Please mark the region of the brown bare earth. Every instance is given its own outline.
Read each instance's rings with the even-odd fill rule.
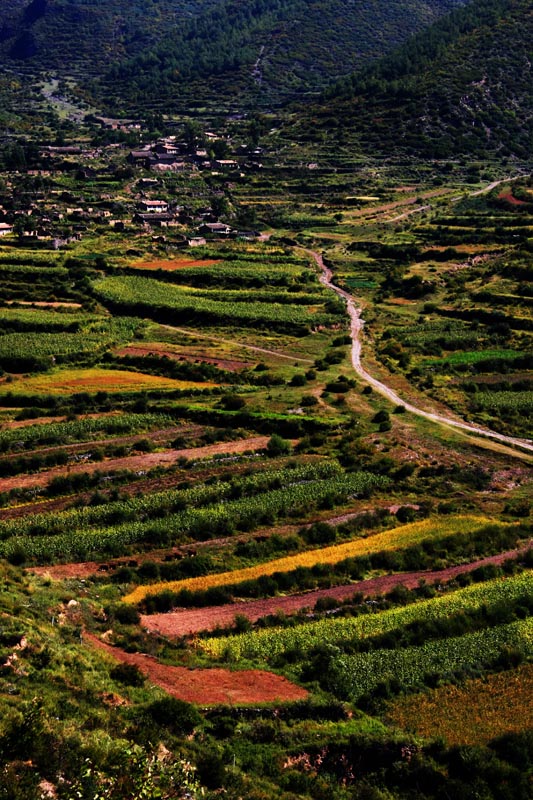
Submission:
[[[308,695],[307,691],[282,677],[262,670],[246,670],[232,672],[221,668],[196,670],[162,664],[153,657],[136,653],[129,653],[104,643],[94,635],[86,633],[84,637],[91,645],[105,652],[118,661],[135,666],[152,682],[174,697],[182,700],[200,705],[216,705],[220,704],[235,705],[295,701],[305,699]]]
[[[221,454],[238,454],[265,448],[269,440],[268,436],[260,436],[231,442],[223,442],[202,447],[165,450],[161,452],[145,453],[90,463],[80,463],[71,465],[66,468],[62,466],[34,474],[0,479],[0,491],[8,491],[14,488],[28,488],[45,486],[55,477],[59,475],[72,475],[82,473],[87,473],[91,474],[97,471],[105,473],[121,470],[141,471],[146,472],[157,466],[162,466],[173,464],[179,458],[196,459],[202,459]],[[92,442],[84,447],[89,451],[100,443]],[[113,443],[119,443],[120,439],[114,439]]]
[[[5,303],[9,305],[33,306],[43,308],[49,307],[50,308],[80,308],[83,306],[79,303],[73,302],[49,301],[33,301],[11,300],[6,300]]]
[[[136,263],[130,266],[140,269],[157,270],[171,271],[191,267],[205,267],[218,263],[218,260],[211,259],[199,260],[191,260],[181,258],[183,259],[165,260],[158,260]]]
[[[205,630],[213,630],[218,627],[225,628],[232,625],[237,614],[245,616],[251,622],[255,622],[262,617],[280,612],[287,615],[305,608],[313,608],[318,600],[326,597],[341,601],[350,598],[356,593],[361,593],[366,596],[373,596],[385,594],[399,585],[412,589],[418,587],[421,581],[431,584],[443,582],[487,564],[499,564],[508,559],[518,557],[525,549],[510,551],[473,562],[433,572],[426,571],[392,574],[350,584],[296,595],[196,609],[179,610],[165,614],[144,615],[140,618],[142,626],[151,633],[156,633],[170,638],[193,634]]]
[[[255,362],[247,362],[220,358],[173,350],[161,343],[155,343],[151,344],[139,344],[122,347],[114,352],[120,357],[127,356],[145,357],[150,355],[163,356],[175,361],[186,361],[192,363],[202,362],[216,366],[221,369],[234,372],[240,370],[253,367]]]
[[[503,200],[511,205],[519,206],[524,205],[528,205],[527,202],[519,199],[514,196],[511,191],[503,191],[497,196],[499,200]]]

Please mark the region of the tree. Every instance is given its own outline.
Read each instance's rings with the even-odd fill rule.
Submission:
[[[290,443],[279,435],[274,433],[271,437],[267,445],[266,450],[268,456],[273,457],[288,455],[292,452],[292,447]]]

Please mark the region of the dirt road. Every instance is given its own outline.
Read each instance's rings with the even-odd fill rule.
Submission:
[[[352,341],[352,365],[357,374],[383,396],[396,406],[404,406],[406,411],[442,425],[450,426],[478,436],[482,436],[533,453],[533,441],[501,434],[494,431],[443,415],[426,411],[404,400],[390,387],[368,373],[361,363],[361,332],[365,323],[361,318],[361,309],[357,307],[353,296],[334,284],[332,271],[324,263],[322,255],[314,251],[306,250],[315,261],[321,272],[320,281],[324,286],[330,289],[345,301],[348,314],[350,318],[350,330]]]

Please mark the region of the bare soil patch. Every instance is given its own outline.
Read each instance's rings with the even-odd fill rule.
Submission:
[[[48,301],[33,301],[11,300],[7,300],[5,304],[11,305],[33,306],[43,308],[75,308],[77,309],[82,308],[82,304],[74,302]]]
[[[193,260],[182,258],[183,259],[163,260],[159,260],[140,262],[130,265],[134,268],[140,269],[155,270],[173,271],[190,267],[207,267],[220,262],[216,259]]]
[[[85,634],[85,639],[93,646],[103,651],[120,662],[136,666],[149,680],[171,695],[182,700],[200,705],[235,705],[295,701],[304,699],[309,695],[306,690],[275,674],[261,670],[246,670],[233,672],[221,668],[195,670],[182,667],[164,665],[154,658],[143,654],[129,653],[106,644],[92,634]]]
[[[165,614],[143,615],[140,623],[147,631],[171,638],[188,635],[220,627],[224,628],[232,625],[236,614],[243,615],[253,623],[264,616],[275,614],[279,612],[288,615],[306,608],[313,608],[318,600],[326,597],[341,601],[347,599],[360,592],[367,597],[385,594],[399,585],[412,589],[418,587],[421,581],[432,584],[450,580],[456,576],[489,564],[499,564],[510,558],[516,558],[525,551],[521,549],[492,556],[470,563],[431,572],[426,571],[392,574],[346,585],[289,596],[272,598],[262,600],[236,603],[225,606],[216,606],[199,609],[178,610]]]
[[[519,199],[514,196],[511,191],[502,191],[497,197],[498,199],[506,202],[511,205],[517,206],[528,205],[527,202]]]
[[[210,356],[199,355],[194,353],[173,350],[163,343],[154,343],[145,345],[139,344],[126,346],[114,351],[118,357],[127,356],[143,357],[153,355],[161,357],[165,357],[175,361],[185,361],[191,363],[200,363],[202,362],[213,365],[221,369],[234,372],[240,370],[253,367],[256,362],[248,362],[218,358]]]

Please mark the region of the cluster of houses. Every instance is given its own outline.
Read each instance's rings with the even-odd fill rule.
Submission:
[[[210,142],[221,141],[214,133],[205,133],[204,137],[207,143],[206,147],[197,148],[183,141],[179,141],[176,136],[162,137],[154,143],[148,144],[142,148],[133,150],[128,154],[128,162],[132,165],[156,172],[185,172],[205,169],[225,171],[260,169],[262,165],[259,160],[261,153],[260,149],[249,151],[247,147],[242,148],[241,159],[214,157],[208,148]]]
[[[139,228],[147,232],[163,229],[172,229],[172,243],[193,246],[203,244],[208,240],[235,238],[251,240],[261,235],[256,231],[236,229],[218,218],[209,204],[198,209],[196,201],[186,206],[159,196],[164,182],[158,172],[196,172],[205,168],[230,173],[236,170],[261,167],[260,163],[252,159],[261,153],[247,147],[235,148],[235,158],[215,158],[213,154],[228,151],[228,143],[212,133],[203,134],[204,149],[200,149],[192,142],[181,141],[175,136],[162,137],[140,149],[128,151],[122,143],[91,149],[75,144],[40,147],[38,163],[9,179],[9,193],[4,195],[6,207],[0,206],[0,237],[15,235],[22,239],[42,240],[44,246],[59,246],[82,238],[89,231],[102,226],[111,227],[117,231]],[[55,178],[60,174],[71,174],[78,181],[94,181],[95,190],[89,203],[84,193],[58,188]],[[133,180],[128,186],[127,197],[122,193],[120,197],[98,190],[117,177],[123,177],[128,169]],[[21,193],[20,186],[23,181],[30,185]],[[127,153],[126,164],[119,156]],[[135,181],[136,168],[142,170]],[[149,176],[144,170],[156,173]]]
[[[156,199],[143,199],[137,203],[137,208],[132,221],[141,224],[147,228],[168,228],[184,226],[195,226],[197,235],[186,238],[187,243],[191,246],[195,246],[206,243],[207,239],[221,239],[236,238],[248,240],[252,240],[261,236],[258,231],[240,230],[220,221],[210,208],[199,208],[194,215],[183,206],[170,204],[164,200]]]

